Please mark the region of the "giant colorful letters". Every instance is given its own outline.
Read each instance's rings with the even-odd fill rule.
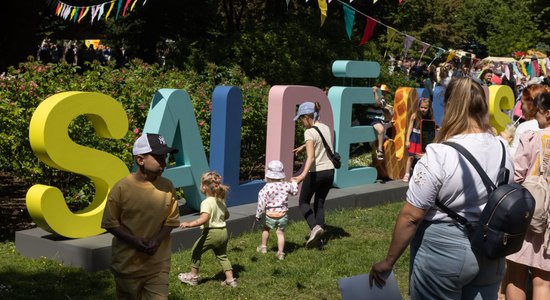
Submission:
[[[27,193],[26,199],[29,212],[36,224],[46,230],[70,238],[81,238],[101,234],[100,222],[107,195],[114,184],[129,172],[123,162],[111,154],[79,145],[73,142],[68,135],[68,126],[77,116],[84,115],[89,118],[100,137],[118,139],[123,137],[128,129],[128,121],[124,109],[115,99],[99,93],[77,92],[63,92],[50,97],[43,101],[36,110],[31,120],[29,134],[32,149],[40,160],[57,169],[86,176],[94,182],[95,196],[92,204],[82,211],[74,213],[69,210],[61,191],[54,187],[38,184],[31,187]],[[195,209],[199,208],[202,197],[199,190],[200,176],[206,170],[213,169],[222,174],[224,182],[232,188],[227,200],[230,206],[256,202],[257,193],[264,183],[260,181],[241,183],[239,179],[242,96],[239,87],[221,86],[213,90],[212,102],[210,163],[206,157],[189,95],[183,90],[161,89],[154,95],[143,132],[163,134],[169,144],[180,149],[175,159],[176,164],[165,171],[164,176],[172,180],[175,186],[183,188],[189,205]],[[319,88],[307,86],[273,86],[269,93],[268,106],[266,148],[266,162],[276,158],[288,166],[293,164],[294,131],[295,127],[294,117],[296,106],[305,101],[317,101],[322,105],[321,120],[334,130],[335,149],[343,157],[343,167],[335,172],[335,186],[348,187],[374,182],[377,177],[376,169],[371,167],[350,168],[348,163],[350,144],[375,141],[375,135],[372,126],[351,126],[351,112],[353,104],[375,103],[372,88],[336,86],[329,89],[328,96]],[[385,142],[387,160],[396,162],[393,172],[402,176],[405,131],[408,117],[417,100],[425,91],[404,87],[396,91],[395,123],[396,139]],[[513,102],[512,90],[503,86],[494,86],[489,89],[490,96],[491,122],[500,131],[509,120],[499,109],[511,109]],[[378,63],[357,61],[335,61],[332,72],[338,77],[361,78],[377,78],[381,68]],[[440,122],[442,113],[442,90],[435,88],[435,119]],[[292,176],[291,168],[287,166],[285,170],[288,178]]]

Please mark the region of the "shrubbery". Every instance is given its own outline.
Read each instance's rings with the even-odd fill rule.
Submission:
[[[69,129],[69,136],[78,144],[111,153],[124,161],[130,169],[132,162],[130,149],[144,125],[152,97],[159,88],[174,88],[186,90],[189,94],[193,103],[198,124],[208,158],[209,153],[211,100],[212,92],[217,85],[231,85],[239,87],[243,92],[243,113],[241,175],[243,179],[258,176],[258,167],[263,175],[263,168],[257,164],[264,162],[261,158],[265,153],[267,98],[269,87],[264,80],[247,78],[239,67],[220,67],[213,65],[207,65],[201,74],[173,69],[164,69],[135,60],[120,69],[116,69],[111,65],[104,66],[93,63],[85,74],[79,75],[75,67],[64,63],[44,65],[30,60],[16,68],[9,69],[6,75],[0,79],[0,116],[1,120],[0,143],[0,163],[3,171],[25,180],[30,185],[39,183],[55,186],[61,189],[69,202],[87,202],[94,190],[89,179],[82,176],[52,168],[39,161],[32,151],[29,141],[29,124],[36,107],[45,99],[57,93],[68,91],[81,91],[98,92],[111,96],[122,104],[128,115],[129,127],[126,136],[119,140],[102,139],[95,135],[91,122],[84,115],[75,119]]]

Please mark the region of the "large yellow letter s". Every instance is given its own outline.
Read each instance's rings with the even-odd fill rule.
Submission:
[[[32,149],[39,159],[49,165],[58,169],[83,175],[91,179],[95,186],[95,196],[91,204],[85,209],[73,214],[68,207],[61,191],[57,188],[40,184],[32,186],[28,191],[26,197],[26,202],[29,213],[36,224],[47,231],[71,238],[81,238],[97,235],[104,231],[100,226],[103,211],[107,195],[112,186],[129,172],[125,164],[115,156],[95,149],[85,147],[77,144],[70,139],[68,132],[69,125],[78,115],[85,115],[90,119],[99,137],[120,139],[128,132],[128,120],[123,106],[113,98],[103,94],[86,92],[63,92],[50,97],[43,101],[37,108],[30,122],[29,137]]]

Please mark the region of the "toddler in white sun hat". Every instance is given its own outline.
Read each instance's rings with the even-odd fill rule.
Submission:
[[[287,214],[288,208],[288,195],[297,195],[298,189],[296,182],[291,182],[285,181],[285,175],[282,162],[274,160],[268,164],[265,176],[267,183],[260,191],[258,195],[258,203],[256,215],[256,220],[260,221],[262,215],[265,213],[265,220],[262,233],[261,245],[257,247],[257,251],[263,253],[267,253],[267,243],[269,236],[270,229],[275,229],[278,240],[277,244],[278,246],[277,258],[283,260],[285,255],[284,250],[285,238],[284,231],[288,224],[288,218]]]

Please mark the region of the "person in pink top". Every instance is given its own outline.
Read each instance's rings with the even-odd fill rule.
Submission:
[[[525,299],[528,288],[528,278],[532,277],[532,300],[549,299],[550,293],[550,253],[548,237],[548,232],[536,233],[528,230],[522,248],[517,252],[506,257],[507,261],[506,284],[506,300]],[[515,169],[514,180],[518,183],[523,183],[528,175],[535,175],[542,174],[548,176],[549,169],[548,164],[544,163],[550,156],[550,92],[543,92],[535,96],[536,114],[535,118],[541,131],[527,131],[520,137],[520,143],[514,158],[514,165]]]
[[[262,233],[261,245],[257,247],[257,251],[263,253],[267,253],[267,245],[270,229],[276,229],[278,241],[278,249],[277,256],[279,260],[283,260],[285,255],[284,250],[285,238],[284,231],[288,224],[288,195],[296,195],[298,191],[296,182],[288,182],[284,181],[285,177],[282,161],[274,160],[268,164],[265,176],[267,183],[260,191],[258,195],[258,204],[256,214],[256,219],[259,223],[261,217],[265,212],[265,220]]]

